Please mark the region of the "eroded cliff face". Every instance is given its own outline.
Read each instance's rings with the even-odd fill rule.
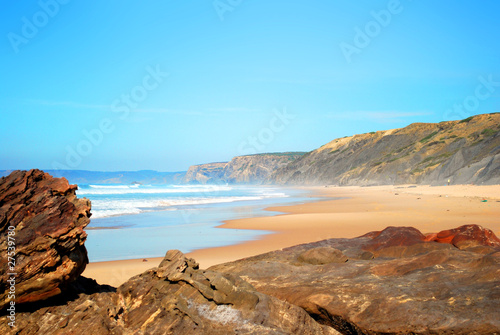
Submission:
[[[337,139],[305,155],[286,166],[277,169],[268,179],[267,183],[289,184],[375,185],[415,183],[435,185],[448,183],[448,178],[452,184],[474,183],[479,184],[500,184],[500,113],[479,115],[459,121],[442,122],[437,124],[425,123],[414,123],[404,128],[363,134]]]
[[[211,163],[191,166],[186,173],[183,179],[183,183],[196,184],[211,184],[220,182],[222,180],[224,168],[228,163],[224,162],[222,163]]]
[[[303,155],[303,153],[291,152],[293,153],[280,153],[260,154],[234,157],[230,162],[222,163],[213,163],[191,166],[183,179],[184,183],[216,184],[221,183],[246,184],[246,183],[259,184],[266,180],[276,169],[287,165]]]

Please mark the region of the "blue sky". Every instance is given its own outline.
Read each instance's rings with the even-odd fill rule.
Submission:
[[[0,149],[0,169],[61,168],[109,171],[152,169],[162,171],[181,171],[193,164],[231,160],[232,156],[261,152],[310,151],[338,137],[405,126],[413,122],[441,122],[500,110],[500,43],[498,39],[500,3],[495,1],[331,1],[327,0],[267,1],[232,0],[200,1],[72,1],[43,0],[22,2],[2,1],[0,17]]]

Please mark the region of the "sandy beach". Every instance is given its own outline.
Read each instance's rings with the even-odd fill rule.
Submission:
[[[230,246],[197,250],[187,255],[200,263],[201,268],[299,244],[331,238],[349,238],[359,236],[371,231],[381,230],[388,226],[412,226],[425,233],[435,232],[460,226],[466,224],[477,224],[490,229],[500,237],[500,185],[489,186],[459,185],[431,187],[427,186],[399,185],[397,186],[350,187],[316,187],[306,188],[324,200],[291,206],[272,207],[267,209],[284,213],[276,216],[233,220],[225,222],[218,228],[230,228],[267,230],[274,233],[263,236],[261,239]],[[162,258],[156,258],[102,262],[88,263],[84,276],[96,279],[99,283],[118,286],[133,276],[158,265]]]

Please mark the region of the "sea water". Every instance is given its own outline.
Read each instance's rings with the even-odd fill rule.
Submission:
[[[87,230],[88,237],[86,243],[90,262],[164,256],[167,250],[178,249],[185,253],[198,249],[230,245],[256,239],[270,232],[253,230],[215,228],[227,220],[263,216],[276,215],[276,212],[264,211],[265,207],[298,203],[311,200],[304,191],[287,188],[256,186],[211,185],[79,185],[78,196],[90,199],[92,203],[92,218]]]

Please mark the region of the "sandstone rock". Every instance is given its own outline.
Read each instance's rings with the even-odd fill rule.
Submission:
[[[8,273],[15,273],[15,289],[16,303],[32,302],[45,299],[60,293],[63,288],[82,273],[88,261],[84,242],[87,236],[83,229],[89,222],[91,204],[87,199],[77,199],[75,193],[77,186],[68,184],[66,179],[56,179],[38,170],[16,171],[0,180],[0,309],[8,303],[7,288],[11,286],[6,281],[13,277]],[[15,256],[13,260],[8,258],[9,247],[15,247]],[[8,232],[12,232],[10,241],[15,243],[9,244]]]
[[[500,249],[500,240],[490,229],[486,229],[478,225],[463,225],[463,226],[453,229],[442,231],[436,234],[431,234],[427,235],[426,240],[430,241],[434,241],[442,243],[449,243],[461,249],[477,246],[486,246]]]
[[[421,243],[425,241],[425,236],[421,232],[416,229],[412,227],[388,227],[380,232],[370,235],[374,238],[364,245],[363,249],[370,251],[375,251],[390,247],[399,246],[410,246],[416,244]]]
[[[259,291],[287,301],[303,308],[315,319],[334,328],[343,334],[500,334],[500,252],[495,250],[487,254],[460,250],[452,245],[425,241],[425,237],[416,229],[404,227],[399,228],[391,227],[381,232],[372,233],[353,239],[331,239],[297,246],[229,263],[214,266],[209,269],[241,276]],[[310,250],[323,247],[335,248],[350,256],[347,263],[332,263],[314,266],[296,261],[299,256]],[[376,257],[354,257],[370,251],[365,250],[372,250]]]
[[[190,334],[329,334],[333,335],[340,334],[330,327],[319,324],[302,309],[289,303],[256,291],[252,286],[237,276],[211,271],[200,270],[194,260],[186,258],[180,251],[168,251],[159,267],[149,270],[125,283],[114,292],[106,287],[92,287],[85,292],[81,292],[76,299],[39,308],[34,311],[19,312],[16,316],[17,321],[16,330],[23,334]],[[0,333],[8,334],[10,330],[5,316],[0,318]]]

